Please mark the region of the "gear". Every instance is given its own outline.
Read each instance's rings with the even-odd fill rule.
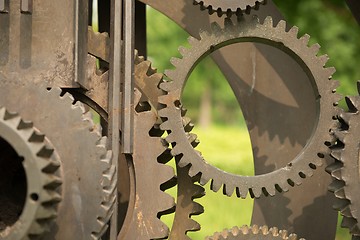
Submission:
[[[342,112],[339,116],[339,123],[338,128],[332,131],[338,141],[331,147],[331,155],[335,160],[335,162],[327,167],[327,171],[333,176],[333,181],[329,187],[329,190],[333,192],[337,198],[337,201],[334,208],[340,211],[343,216],[342,226],[348,228],[353,235],[359,237],[360,235],[360,214],[359,210],[360,206],[360,197],[358,191],[360,178],[359,177],[359,166],[358,162],[359,158],[359,144],[360,140],[359,136],[360,130],[360,117],[359,113],[360,105],[360,96],[356,96],[352,97],[347,97],[346,101],[349,111],[347,112]],[[360,94],[360,82],[358,82],[358,90]]]
[[[19,195],[14,199],[5,198],[14,187],[13,183],[19,176],[10,176],[12,179],[7,179],[13,167],[9,169],[8,167],[13,165],[15,161],[13,157],[7,157],[10,151],[8,143],[15,148],[17,157],[21,157],[23,167],[25,171],[26,179],[24,184],[27,185],[24,207],[17,221],[13,225],[9,225],[0,232],[0,238],[5,240],[16,239],[27,239],[31,237],[40,237],[44,232],[48,230],[52,221],[57,215],[57,206],[61,199],[59,192],[62,181],[58,170],[60,166],[60,162],[57,154],[49,141],[35,128],[31,122],[22,120],[18,114],[14,113],[9,113],[3,106],[0,110],[0,129],[2,156],[3,162],[1,167],[7,169],[7,172],[2,174],[1,178],[1,193],[0,195],[2,208],[9,206],[9,202],[16,203],[19,199]],[[10,180],[8,186],[3,183]],[[0,221],[6,220],[2,215]],[[6,212],[6,209],[2,209],[1,212]],[[7,211],[11,211],[11,207]],[[10,159],[12,163],[8,162]]]
[[[190,49],[180,48],[182,59],[173,58],[171,62],[177,69],[165,71],[165,75],[172,81],[165,81],[159,85],[167,94],[159,97],[159,103],[163,104],[164,108],[159,110],[159,115],[164,121],[160,128],[170,132],[166,139],[169,143],[173,143],[174,147],[171,152],[174,156],[178,156],[180,168],[190,164],[189,173],[191,177],[200,175],[200,184],[204,185],[211,179],[211,189],[216,192],[223,186],[223,193],[230,197],[235,190],[237,197],[245,198],[248,191],[252,197],[260,197],[262,193],[273,196],[278,191],[288,191],[291,186],[300,185],[304,178],[312,176],[315,169],[323,164],[323,160],[329,151],[326,145],[330,138],[328,130],[333,124],[333,117],[337,115],[337,101],[342,98],[334,92],[339,82],[331,80],[331,76],[335,72],[335,68],[323,68],[328,59],[326,55],[318,57],[319,44],[308,47],[309,36],[305,35],[298,40],[298,28],[293,26],[288,32],[285,30],[286,22],[280,21],[275,28],[271,17],[267,17],[262,24],[255,16],[252,20],[240,20],[235,26],[230,19],[225,19],[225,28],[221,29],[216,23],[212,24],[212,32],[200,32],[201,40],[189,37]],[[269,173],[253,177],[236,175],[225,172],[207,163],[199,153],[192,148],[199,143],[195,135],[186,132],[182,123],[182,112],[181,95],[187,79],[191,72],[199,61],[214,51],[227,45],[248,41],[261,42],[276,47],[292,56],[302,67],[314,84],[314,93],[318,102],[318,122],[308,143],[295,159],[291,161],[284,167]]]
[[[253,9],[257,10],[260,6],[261,4],[265,4],[267,0],[194,0],[194,4],[196,5],[200,5],[201,10],[208,10],[209,14],[212,14],[216,12],[219,16],[223,16],[221,15],[226,14],[227,16],[231,16],[232,12],[239,16],[243,14],[244,12],[248,13]]]
[[[298,239],[296,234],[290,234],[289,236],[286,230],[280,230],[280,231],[276,228],[269,228],[265,226],[258,227],[256,224],[250,227],[246,226],[242,226],[241,228],[235,227],[229,230],[227,229],[223,230],[221,233],[217,232],[212,236],[205,239],[208,240],[262,240],[271,240],[275,239],[288,240],[296,240]],[[301,238],[300,240],[306,240]]]
[[[169,195],[158,191],[159,188],[164,191],[174,185],[174,173],[170,174],[168,166],[163,165],[172,158],[170,151],[164,144],[160,137],[164,132],[158,128],[157,114],[154,113],[158,105],[158,97],[164,93],[157,86],[162,80],[163,74],[159,73],[151,66],[151,62],[146,60],[135,51],[134,64],[135,80],[135,84],[137,88],[138,104],[135,104],[136,108],[135,115],[135,124],[139,124],[139,130],[146,126],[152,126],[148,129],[141,131],[135,131],[135,137],[152,144],[147,146],[157,150],[158,156],[149,157],[150,151],[145,151],[145,146],[135,144],[134,149],[133,161],[136,180],[129,180],[136,183],[139,198],[132,201],[140,204],[134,204],[135,210],[128,213],[120,234],[124,239],[131,231],[132,237],[141,236],[150,239],[155,239],[161,236],[166,238],[168,234],[168,227],[158,219],[159,216],[170,213],[174,211],[174,206]],[[193,201],[193,199],[206,195],[203,188],[195,184],[193,180],[187,175],[183,169],[177,168],[178,176],[177,180],[178,188],[178,192],[177,205],[175,211],[175,221],[179,224],[173,224],[170,235],[170,239],[189,239],[185,234],[189,231],[196,231],[200,229],[200,225],[189,217],[203,213],[203,209],[201,205]],[[84,94],[78,93],[74,96],[78,99],[84,99],[91,104],[96,103],[100,103],[100,108],[107,110],[107,105],[105,105],[107,97],[106,92],[107,86],[103,87],[98,84],[93,86],[90,91]],[[90,82],[106,83],[108,76],[107,72],[97,74],[96,70],[95,57],[90,57],[88,69],[92,78]],[[186,117],[183,121],[189,131],[193,126]],[[150,190],[148,182],[154,182],[154,186],[157,190]],[[166,202],[167,208],[157,204],[162,201]],[[100,41],[107,41],[103,36],[107,36],[103,33]],[[148,160],[147,165],[144,165],[144,155]],[[153,198],[154,192],[158,192],[157,199]],[[136,215],[141,212],[140,220]],[[146,233],[145,229],[153,229]],[[144,199],[148,203],[144,206]],[[101,101],[98,96],[103,96]],[[157,158],[156,162],[150,161]],[[97,53],[89,53],[95,56]],[[93,36],[97,37],[100,35],[96,34]],[[158,173],[149,174],[154,171]],[[138,174],[144,172],[143,176]],[[132,195],[136,195],[133,191]]]
[[[106,150],[106,138],[102,138],[92,121],[91,114],[86,114],[82,104],[76,103],[70,94],[61,95],[61,89],[55,87],[47,91],[41,85],[25,84],[19,81],[11,79],[0,79],[0,103],[6,103],[7,109],[21,113],[23,118],[32,120],[35,126],[39,128],[53,144],[57,151],[61,160],[62,172],[64,176],[61,194],[63,200],[58,206],[58,217],[55,223],[51,226],[50,231],[44,235],[44,239],[73,239],[75,235],[79,239],[99,239],[107,229],[107,223],[112,213],[112,209],[115,199],[114,169],[111,164],[111,152]],[[20,102],[18,96],[23,96]]]

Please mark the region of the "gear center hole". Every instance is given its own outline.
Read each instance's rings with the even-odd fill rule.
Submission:
[[[1,154],[0,163],[0,231],[4,230],[8,227],[10,227],[15,224],[18,220],[23,211],[25,203],[27,191],[27,182],[26,177],[25,170],[22,163],[24,159],[23,157],[19,156],[15,150],[4,138],[0,137],[0,150]]]

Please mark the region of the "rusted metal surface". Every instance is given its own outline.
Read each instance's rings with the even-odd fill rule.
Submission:
[[[86,49],[87,13],[87,1],[80,0],[74,1],[34,1],[32,5],[32,14],[23,14],[20,10],[23,6],[25,11],[30,11],[31,0],[27,1],[5,1],[5,5],[9,2],[11,11],[7,14],[0,14],[0,26],[1,30],[0,35],[0,74],[10,78],[20,78],[27,82],[44,82],[49,86],[55,85],[63,87],[76,87],[78,82],[84,79],[87,53]],[[58,11],[58,9],[69,9],[66,11]]]

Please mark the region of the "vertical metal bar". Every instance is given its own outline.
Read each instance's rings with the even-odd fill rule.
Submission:
[[[145,60],[147,57],[147,49],[146,42],[147,38],[146,29],[146,6],[143,2],[136,1],[135,4],[135,47],[137,50],[139,55],[145,57]]]
[[[8,13],[9,9],[9,0],[0,0],[0,13]]]
[[[32,13],[32,7],[33,5],[32,0],[21,0],[21,13],[30,14]]]
[[[126,154],[131,154],[133,150],[133,120],[134,88],[134,35],[135,28],[134,24],[135,16],[135,0],[124,0],[124,17],[125,21],[124,26],[124,76],[123,86],[122,105],[122,152]]]
[[[120,126],[120,97],[121,75],[122,57],[121,42],[122,20],[122,0],[111,0],[111,9],[110,16],[111,14],[110,27],[111,49],[110,53],[109,82],[109,118],[108,133],[109,145],[112,150],[113,154],[113,160],[112,164],[116,167],[115,179],[117,183],[117,177],[119,153],[119,142],[120,138],[119,134]],[[110,239],[113,240],[117,239],[118,229],[117,223],[118,209],[118,201],[116,198],[110,226]],[[117,188],[115,191],[117,192]]]

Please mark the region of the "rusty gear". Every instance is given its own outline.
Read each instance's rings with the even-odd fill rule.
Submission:
[[[3,106],[0,110],[0,132],[2,147],[3,151],[6,147],[2,144],[6,142],[14,147],[17,154],[23,158],[22,162],[26,176],[27,190],[24,207],[18,220],[12,225],[0,231],[0,238],[5,240],[16,239],[28,239],[31,237],[39,237],[48,231],[53,219],[57,217],[57,206],[61,199],[59,192],[59,187],[62,182],[59,172],[60,162],[57,154],[49,141],[33,126],[32,122],[25,121],[16,113],[9,113]],[[4,186],[0,188],[5,191]],[[3,191],[2,195],[7,194]]]
[[[78,102],[76,103],[69,93],[61,95],[61,89],[55,87],[48,91],[40,85],[26,84],[13,80],[1,79],[0,88],[0,102],[5,103],[10,111],[21,112],[23,118],[32,120],[34,124],[52,142],[60,157],[62,169],[64,175],[61,195],[63,200],[58,206],[58,217],[48,233],[44,235],[44,239],[71,239],[75,236],[82,239],[99,239],[107,229],[107,223],[111,215],[115,197],[114,188],[116,183],[113,181],[114,169],[111,165],[111,152],[106,150],[106,138],[102,138],[97,127],[93,124],[91,114],[85,114],[83,106]],[[18,101],[18,96],[22,96],[23,101]]]
[[[246,226],[242,226],[241,228],[237,227],[233,227],[232,229],[226,229],[221,232],[216,232],[213,236],[205,238],[208,240],[272,240],[276,239],[281,240],[297,240],[298,238],[296,234],[290,234],[289,236],[287,230],[279,230],[276,228],[270,228],[270,229],[266,226],[260,226],[254,225],[250,227]],[[302,238],[298,240],[306,240]]]
[[[352,97],[347,97],[346,101],[349,111],[341,113],[338,118],[339,122],[338,128],[333,130],[333,133],[337,140],[334,146],[331,147],[331,156],[335,159],[334,163],[327,167],[327,171],[333,176],[333,181],[329,187],[329,190],[333,192],[337,198],[337,201],[334,208],[340,211],[343,216],[342,226],[348,228],[353,236],[360,236],[360,214],[359,210],[360,206],[360,197],[358,193],[359,183],[359,166],[358,162],[359,158],[359,144],[360,140],[359,136],[360,130],[360,117],[359,113],[360,105],[360,96],[354,96]],[[358,82],[358,90],[360,94],[360,82]]]
[[[212,14],[216,12],[218,16],[222,16],[223,14],[227,14],[227,16],[231,16],[232,13],[235,13],[237,15],[241,15],[245,12],[248,13],[253,9],[257,10],[260,6],[261,4],[265,4],[267,0],[194,0],[194,4],[199,5],[200,5],[201,10],[208,10],[209,14]]]
[[[319,44],[308,47],[309,36],[305,35],[298,40],[298,27],[292,27],[289,31],[285,30],[286,22],[280,21],[275,28],[271,17],[267,17],[263,24],[255,17],[251,20],[240,20],[235,26],[230,19],[225,19],[225,28],[221,29],[216,23],[212,25],[212,32],[200,32],[200,40],[190,37],[189,42],[192,48],[188,49],[181,47],[179,50],[183,59],[172,58],[171,62],[177,68],[164,72],[171,81],[164,81],[159,87],[168,93],[159,98],[159,103],[163,104],[164,108],[159,110],[159,115],[164,121],[160,128],[169,131],[166,141],[174,144],[172,154],[180,159],[178,165],[182,167],[190,165],[189,174],[192,178],[200,174],[200,182],[203,186],[211,179],[211,189],[216,192],[223,186],[223,193],[229,196],[235,191],[237,196],[245,198],[249,190],[251,197],[260,197],[262,193],[273,196],[278,191],[288,191],[291,186],[300,185],[304,178],[312,176],[315,169],[323,164],[323,159],[329,151],[325,144],[330,138],[328,130],[333,124],[333,116],[337,116],[337,110],[335,106],[340,98],[335,92],[338,82],[332,81],[331,77],[335,70],[334,68],[323,68],[328,59],[326,55],[318,57]],[[302,67],[314,84],[314,92],[319,105],[318,122],[314,130],[313,135],[306,146],[298,155],[284,167],[269,173],[253,177],[236,175],[225,172],[207,163],[199,153],[192,148],[198,144],[196,136],[186,132],[182,123],[182,113],[181,95],[187,79],[191,72],[199,61],[217,49],[233,43],[245,42],[252,41],[264,43],[275,47],[287,53],[295,59]]]

